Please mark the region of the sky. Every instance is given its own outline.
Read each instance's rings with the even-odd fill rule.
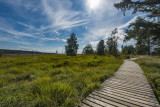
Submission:
[[[118,48],[120,49],[121,45],[127,45],[134,44],[134,39],[126,43],[123,43],[123,39],[125,34],[123,30],[126,27],[131,23],[135,21],[138,15],[136,14],[133,15],[131,11],[128,11],[124,17],[122,12],[114,7],[113,4],[122,1],[120,0],[0,0],[0,49],[13,49],[33,51],[48,52],[54,52],[58,51],[58,53],[63,53],[65,50],[65,45],[67,45],[66,40],[70,35],[73,31],[75,33],[78,40],[79,48],[78,53],[81,53],[83,49],[87,44],[91,44],[95,50],[98,42],[102,39],[106,41],[109,36],[110,36],[112,31],[116,28],[118,28],[118,33],[115,35],[120,38],[118,42],[119,46]]]

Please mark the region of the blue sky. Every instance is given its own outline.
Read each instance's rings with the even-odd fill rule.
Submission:
[[[127,12],[126,16],[123,16],[122,12],[114,8],[113,4],[121,0],[0,0],[0,48],[5,49],[12,49],[31,50],[45,52],[55,52],[57,49],[60,54],[65,51],[64,47],[66,44],[66,40],[73,31],[78,38],[79,48],[78,52],[81,53],[84,45],[91,43],[95,50],[98,41],[102,39],[106,40],[110,35],[111,31],[118,27],[118,32],[117,36],[121,38],[119,41],[119,48],[123,43],[124,34],[123,29],[136,19],[137,15],[132,15],[131,12]],[[126,44],[133,44],[135,41],[131,41]]]

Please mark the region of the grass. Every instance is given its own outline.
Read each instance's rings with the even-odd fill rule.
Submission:
[[[136,61],[139,65],[140,65],[144,72],[147,77],[148,80],[151,85],[156,96],[160,104],[160,57],[156,56],[144,56],[140,58]]]
[[[100,87],[100,83],[102,82],[115,72],[118,67],[122,64],[123,60],[113,57],[100,56],[88,55],[79,55],[72,57],[64,55],[3,55],[0,59],[0,106],[18,106],[16,107],[24,106],[35,106],[39,107],[48,106],[66,106],[70,107],[77,106],[83,98],[84,98],[95,89]]]

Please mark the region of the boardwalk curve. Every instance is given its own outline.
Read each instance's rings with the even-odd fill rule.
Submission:
[[[82,102],[79,106],[80,107],[160,107],[160,106],[153,92],[151,87],[148,82],[143,72],[139,66],[139,65],[134,62],[133,59],[129,59],[131,60],[125,60],[124,62],[115,74],[110,78],[103,82],[100,89],[93,92],[84,100]]]

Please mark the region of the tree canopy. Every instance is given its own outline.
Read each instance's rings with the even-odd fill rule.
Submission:
[[[123,0],[120,2],[113,5],[118,9],[119,9],[125,14],[126,11],[129,10],[133,9],[133,14],[135,14],[137,12],[141,12],[146,13],[143,15],[143,19],[142,17],[138,17],[136,21],[133,23],[131,23],[125,31],[127,35],[125,35],[125,40],[123,41],[127,41],[131,39],[135,39],[137,41],[136,45],[136,49],[138,54],[149,54],[153,53],[156,54],[160,53],[160,33],[160,1],[158,0]]]
[[[110,37],[108,39],[106,43],[106,45],[108,53],[116,57],[118,56],[118,48],[117,50],[118,44],[118,37],[115,36],[116,33],[118,33],[117,28],[113,30]]]
[[[86,45],[83,49],[83,52],[81,53],[86,54],[94,54],[94,51],[91,44]]]
[[[136,51],[133,45],[125,46],[122,45],[122,54],[126,55],[135,54],[136,52]]]
[[[105,54],[104,50],[105,50],[104,40],[103,40],[99,41],[99,42],[97,46],[97,54],[100,55],[104,55]]]
[[[65,46],[65,50],[67,55],[70,56],[75,56],[77,53],[78,47],[79,45],[77,43],[77,39],[75,34],[73,33],[69,36],[71,37],[67,39],[67,44],[69,44]]]
[[[158,0],[123,0],[119,3],[115,3],[114,6],[115,7],[118,9],[122,9],[121,10],[124,14],[125,15],[126,10],[134,9],[133,10],[133,14],[137,12],[144,12],[148,13],[148,16],[151,17],[155,17],[160,16],[160,1]]]

